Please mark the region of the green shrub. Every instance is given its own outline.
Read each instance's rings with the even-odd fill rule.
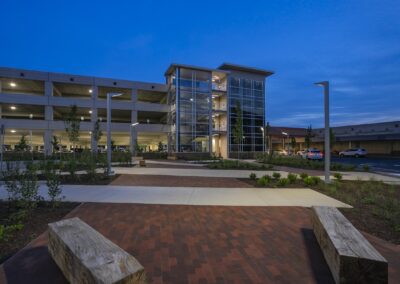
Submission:
[[[250,179],[252,180],[256,180],[257,179],[257,175],[255,173],[251,173],[249,176]]]
[[[272,179],[271,176],[267,175],[265,175],[263,176],[257,180],[257,184],[260,186],[265,186],[271,183]]]
[[[314,185],[316,185],[320,183],[321,182],[321,178],[317,176],[313,176],[311,177],[314,183]]]
[[[309,176],[307,173],[301,173],[300,176],[300,178],[304,180],[305,178]]]
[[[291,183],[292,183],[296,182],[297,178],[297,175],[292,173],[289,173],[287,176],[288,181]]]
[[[280,178],[278,181],[278,186],[283,187],[289,184],[289,179],[287,178]]]
[[[278,179],[281,177],[281,174],[277,172],[273,172],[272,177],[273,175],[273,178],[277,180]]]
[[[367,172],[371,169],[370,168],[369,165],[365,164],[363,166],[363,170]]]
[[[308,176],[304,178],[303,181],[306,186],[311,186],[319,184],[321,180],[319,177],[315,176]]]
[[[342,174],[341,174],[337,172],[335,173],[334,174],[334,178],[339,181],[341,181],[343,177]]]

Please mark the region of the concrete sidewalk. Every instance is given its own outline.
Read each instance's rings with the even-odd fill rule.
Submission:
[[[171,168],[157,168],[135,167],[131,168],[123,167],[113,167],[113,170],[118,174],[154,175],[186,176],[211,177],[242,178],[248,178],[251,173],[256,173],[258,177],[260,177],[267,174],[271,176],[274,171],[280,173],[282,177],[287,177],[288,172],[284,171],[272,170],[265,171],[245,170],[234,170],[212,169],[203,168],[199,169]],[[345,180],[358,180],[358,179],[367,181],[372,178],[376,180],[382,181],[387,183],[400,184],[400,178],[393,177],[374,173],[362,172],[340,172]],[[323,175],[318,176],[323,179]],[[331,176],[332,180],[333,176]]]
[[[255,188],[223,188],[189,187],[157,187],[135,186],[112,186],[62,185],[65,201],[81,202],[126,203],[161,204],[188,205],[209,205],[232,206],[299,206],[303,207],[320,206],[349,207],[349,205],[307,188],[267,188],[263,189]],[[48,199],[46,186],[40,184],[39,191],[41,196]],[[0,199],[6,199],[7,195],[3,185],[0,188]]]

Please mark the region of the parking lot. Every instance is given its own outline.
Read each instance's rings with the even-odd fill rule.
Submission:
[[[332,157],[332,162],[335,162],[347,164],[352,164],[358,166],[361,170],[364,165],[368,165],[371,171],[385,172],[390,173],[400,174],[400,158],[380,158],[370,157],[360,158],[348,157],[342,158],[336,157]]]

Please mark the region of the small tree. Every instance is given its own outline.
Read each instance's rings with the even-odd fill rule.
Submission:
[[[19,142],[15,145],[15,149],[19,151],[25,151],[27,150],[29,146],[28,146],[25,136],[27,135],[22,135]]]
[[[92,132],[93,138],[96,143],[97,144],[100,140],[103,134],[100,128],[100,124],[99,121],[96,121],[93,128]]]
[[[53,136],[52,138],[51,145],[52,143],[53,153],[55,153],[59,145],[59,141],[57,137],[58,136]]]
[[[161,140],[158,144],[158,152],[162,152],[164,148],[162,143]]]
[[[306,148],[310,148],[312,135],[312,127],[311,125],[307,128],[306,133],[305,140],[305,144]]]
[[[233,136],[235,144],[237,144],[238,150],[237,148],[238,156],[238,161],[239,163],[240,153],[240,145],[242,144],[243,134],[243,125],[242,120],[243,116],[241,108],[241,105],[239,101],[236,102],[236,107],[235,112],[236,110],[237,119],[236,123],[233,129]]]
[[[76,105],[72,105],[68,114],[64,117],[64,121],[65,129],[67,133],[69,140],[73,146],[74,148],[74,157],[75,155],[75,151],[76,145],[79,141],[80,131],[80,121],[81,121],[77,113],[77,107]]]

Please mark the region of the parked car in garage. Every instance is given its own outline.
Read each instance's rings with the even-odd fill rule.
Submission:
[[[352,149],[348,149],[344,151],[339,152],[339,157],[357,157],[355,158],[361,157],[365,157],[367,155],[367,151],[365,149],[359,148],[354,148]]]
[[[316,148],[310,148],[305,150],[304,150],[302,154],[301,155],[302,158],[310,160],[322,160],[323,158],[323,153],[319,150]]]

